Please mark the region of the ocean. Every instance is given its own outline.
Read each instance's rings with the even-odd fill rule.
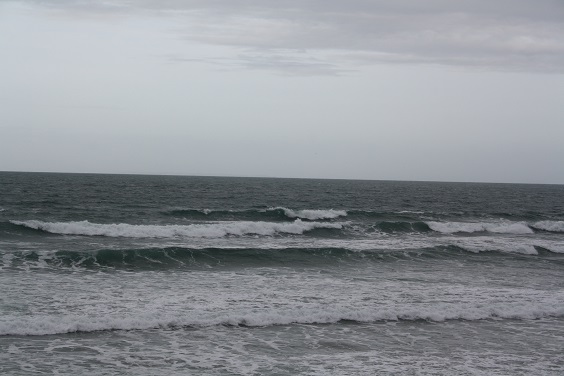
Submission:
[[[390,375],[563,375],[564,367],[564,185],[548,185],[330,180],[1,172],[0,177],[0,374],[5,375]]]

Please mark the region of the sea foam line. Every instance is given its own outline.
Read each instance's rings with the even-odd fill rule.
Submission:
[[[135,225],[122,223],[116,224],[99,224],[86,221],[72,222],[45,222],[36,220],[20,221],[9,221],[13,224],[56,234],[139,238],[166,238],[183,237],[218,238],[230,235],[240,236],[245,235],[258,235],[271,236],[278,233],[299,234],[318,228],[335,229],[341,229],[345,223],[328,223],[306,222],[297,219],[293,222],[289,223],[257,222],[245,221],[182,225]]]
[[[413,321],[422,320],[434,322],[441,322],[453,320],[463,320],[472,321],[492,319],[502,319],[525,320],[564,316],[564,305],[556,304],[549,307],[538,305],[511,304],[504,306],[499,304],[490,306],[463,306],[455,307],[444,305],[431,308],[404,307],[383,309],[342,307],[307,309],[266,310],[262,312],[212,314],[206,311],[193,311],[182,314],[163,314],[159,312],[146,313],[137,317],[89,316],[66,315],[60,316],[4,317],[0,322],[0,335],[28,335],[33,336],[82,332],[118,330],[142,330],[162,328],[166,329],[184,327],[208,327],[220,325],[259,327],[296,324],[320,324],[337,323],[341,321],[351,321],[361,323],[367,323],[383,321]]]

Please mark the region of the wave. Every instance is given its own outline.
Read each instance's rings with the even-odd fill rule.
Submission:
[[[392,221],[397,220],[410,220],[417,221],[422,219],[420,218],[434,218],[434,213],[430,212],[411,210],[389,211],[383,210],[379,211],[375,210],[366,210],[358,209],[350,210],[346,209],[347,213],[349,217],[362,219],[369,220],[371,219],[376,220],[380,219],[383,220],[388,220]]]
[[[346,210],[322,209],[313,209],[295,210],[282,207],[272,207],[264,209],[243,209],[239,210],[235,209],[227,210],[202,209],[182,208],[166,211],[165,214],[197,219],[242,219],[255,220],[259,219],[280,220],[291,220],[295,219],[310,220],[325,220],[334,219],[347,216]]]
[[[476,238],[478,239],[466,238],[459,239],[452,239],[448,242],[453,246],[458,247],[465,251],[474,253],[493,252],[498,252],[511,254],[534,255],[538,255],[539,253],[536,245],[529,243],[494,241],[490,239]],[[551,246],[551,249],[545,248],[541,248],[547,251],[555,253],[559,251],[553,251]]]
[[[127,249],[103,249],[91,251],[23,251],[0,254],[0,270],[8,268],[42,269],[49,268],[79,268],[96,269],[100,268],[127,269],[197,268],[222,267],[249,267],[271,265],[293,265],[317,267],[323,264],[339,263],[347,260],[353,262],[373,260],[380,262],[389,259],[396,260],[400,257],[410,257],[406,252],[395,255],[390,252],[377,252],[345,249],[345,248],[207,248],[166,247],[161,248],[153,248]],[[417,254],[420,258],[423,251],[418,250]]]
[[[242,221],[238,222],[225,222],[187,225],[135,225],[122,223],[116,224],[105,224],[91,223],[87,221],[71,222],[47,222],[35,220],[21,221],[10,221],[12,224],[55,234],[136,238],[174,238],[181,237],[214,238],[229,236],[257,235],[270,236],[278,234],[293,234],[298,235],[316,229],[342,229],[345,223],[305,222],[298,219],[289,223],[255,222]]]
[[[564,221],[540,221],[531,225],[534,229],[543,230],[541,231],[558,232],[564,232]]]
[[[70,315],[56,316],[41,315],[29,317],[4,317],[0,322],[0,336],[15,335],[36,336],[84,332],[127,330],[172,329],[191,327],[234,326],[257,327],[297,324],[326,324],[344,322],[366,323],[392,321],[418,321],[441,322],[455,320],[475,321],[493,319],[528,320],[555,317],[564,317],[564,305],[555,303],[551,304],[514,304],[469,305],[436,304],[433,308],[410,305],[386,308],[372,307],[332,307],[300,308],[280,310],[265,310],[261,312],[239,312],[215,314],[202,310],[187,311],[181,314],[168,314],[160,312],[149,312],[133,317],[115,317],[111,315],[100,317]]]
[[[218,210],[203,208],[205,209],[181,208],[177,208],[175,209],[167,210],[161,213],[167,215],[186,218],[201,219],[208,219],[206,220],[217,219],[222,217],[226,217],[229,219],[233,219],[236,217],[252,217],[252,214],[259,212],[255,210]]]
[[[116,249],[103,249],[91,251],[24,251],[0,254],[0,270],[7,268],[29,267],[38,268],[118,268],[158,269],[180,267],[208,268],[212,266],[262,266],[272,264],[293,264],[318,266],[322,263],[337,262],[346,259],[355,259],[368,257],[360,251],[355,251],[337,248],[287,248],[279,249],[257,248],[201,248],[165,247],[163,248]]]
[[[530,228],[526,222],[438,222],[430,221],[425,223],[434,231],[448,234],[459,233],[489,232],[494,233],[519,234],[531,234],[535,232]]]
[[[193,269],[257,267],[278,266],[318,267],[347,263],[377,263],[396,262],[400,260],[417,262],[426,260],[455,259],[466,261],[478,260],[471,254],[481,254],[478,262],[484,262],[489,255],[504,254],[511,258],[515,255],[538,256],[545,260],[548,256],[553,263],[563,263],[564,259],[554,255],[564,253],[564,243],[548,242],[523,243],[519,241],[504,242],[502,238],[496,241],[478,237],[446,239],[443,244],[404,242],[396,244],[388,242],[346,242],[337,240],[312,243],[305,243],[301,246],[279,244],[264,245],[260,248],[240,246],[214,247],[152,246],[141,248],[112,249],[108,248],[80,251],[73,250],[39,251],[21,250],[23,251],[0,252],[0,270],[62,269],[137,270],[157,270],[181,268]]]
[[[442,257],[446,258],[460,256],[465,251],[462,247],[452,246],[440,246],[424,249],[395,251],[391,250],[366,250],[322,247],[314,248],[212,248],[175,247],[127,249],[102,249],[90,251],[22,251],[0,254],[0,270],[11,268],[16,269],[82,268],[91,269],[142,269],[154,270],[174,268],[244,267],[257,267],[275,265],[290,265],[314,267],[345,262],[380,262],[395,261],[399,259],[432,258]]]
[[[347,216],[347,212],[343,210],[335,210],[331,209],[327,210],[315,210],[309,209],[296,211],[289,209],[281,207],[270,209],[267,210],[282,210],[287,217],[292,218],[298,218],[311,220],[330,219]]]
[[[164,213],[183,215],[202,215],[206,216],[214,212],[218,213],[216,212],[230,213],[234,211],[217,211],[209,209],[174,209],[166,212]]]
[[[375,223],[374,227],[378,230],[385,233],[408,232],[426,232],[433,231],[445,234],[485,232],[509,234],[530,234],[534,233],[533,228],[548,231],[564,231],[564,222],[552,222],[548,221],[529,226],[526,222],[451,222],[421,221],[383,221]]]
[[[418,221],[414,222],[398,221],[384,221],[377,223],[375,227],[380,231],[387,233],[404,232],[427,232],[431,230],[428,224],[424,222]]]

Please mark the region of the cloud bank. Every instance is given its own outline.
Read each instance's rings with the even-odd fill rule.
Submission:
[[[31,1],[54,10],[84,14],[120,15],[147,14],[175,18],[177,37],[191,41],[213,45],[234,47],[238,49],[237,55],[227,60],[210,58],[208,62],[254,69],[277,70],[292,74],[339,74],[353,67],[382,63],[435,64],[476,68],[480,69],[553,73],[564,73],[564,3],[559,0],[482,0],[466,1],[434,0],[422,2],[411,0],[384,1],[380,0],[288,0],[284,1],[262,0],[120,0],[100,2],[98,1]],[[176,55],[170,61],[187,62],[188,58]]]

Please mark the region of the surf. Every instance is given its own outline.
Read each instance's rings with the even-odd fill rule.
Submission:
[[[242,236],[249,235],[272,236],[279,234],[287,234],[300,235],[316,229],[332,229],[341,230],[346,223],[309,222],[305,222],[297,218],[294,222],[282,223],[247,221],[223,222],[182,225],[136,225],[123,223],[103,224],[86,221],[58,222],[48,222],[36,220],[20,221],[9,221],[15,225],[59,235],[96,236],[131,238],[214,238],[219,238],[229,236]]]
[[[7,316],[0,320],[0,336],[33,336],[123,330],[132,330],[200,328],[219,326],[265,327],[298,324],[314,325],[319,324],[332,324],[341,322],[366,323],[397,321],[422,321],[429,322],[494,320],[498,319],[521,320],[535,320],[545,318],[564,318],[564,305],[560,303],[534,304],[523,305],[518,303],[480,304],[443,304],[419,307],[415,304],[409,304],[386,307],[356,307],[344,306],[278,309],[266,309],[256,312],[238,310],[214,313],[204,310],[189,310],[184,313],[178,312],[171,313],[147,311],[138,313],[131,317],[112,315],[100,315],[90,316],[69,314],[58,316],[45,314],[32,317],[19,317]]]

